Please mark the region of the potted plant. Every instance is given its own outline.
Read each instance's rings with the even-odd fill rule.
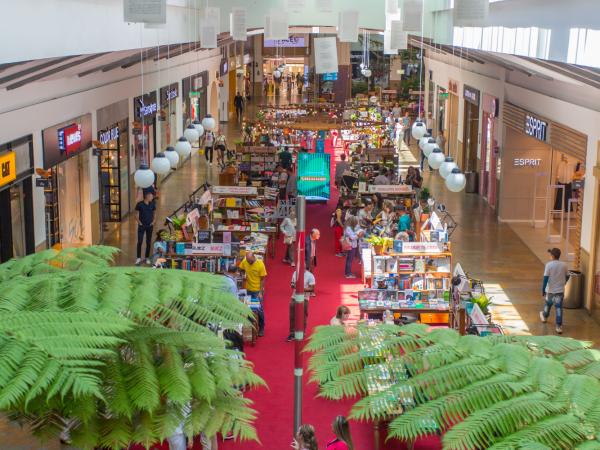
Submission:
[[[477,304],[488,321],[491,323],[491,319],[492,317],[490,309],[491,302],[491,298],[488,297],[484,294],[482,294],[478,297],[472,297],[469,301],[474,304]]]
[[[386,246],[388,238],[382,237],[375,235],[371,235],[370,237],[366,239],[367,242],[373,246],[374,251],[376,255],[380,255],[383,254],[385,246]]]

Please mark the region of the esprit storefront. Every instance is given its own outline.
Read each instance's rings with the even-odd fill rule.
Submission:
[[[24,256],[35,252],[32,181],[33,167],[33,151],[32,136],[30,135],[4,144],[0,145],[0,262],[4,262],[12,258]]]
[[[504,147],[502,157],[502,179],[500,185],[499,210],[499,218],[503,221],[523,224],[516,231],[523,230],[525,242],[531,242],[531,229],[537,229],[536,234],[540,245],[546,249],[550,243],[562,250],[566,260],[572,261],[575,266],[579,265],[583,202],[583,182],[585,175],[585,160],[588,136],[550,119],[509,103],[504,103],[503,120],[505,127]]]
[[[43,130],[42,134],[43,142],[43,176],[36,180],[36,187],[44,189],[45,201],[46,243],[48,249],[57,244],[64,246],[83,245],[90,245],[92,241],[89,167],[90,161],[90,149],[92,145],[92,137],[91,114],[87,114]]]

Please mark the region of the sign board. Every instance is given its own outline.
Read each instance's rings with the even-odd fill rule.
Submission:
[[[327,153],[302,153],[298,155],[298,179],[297,186],[299,195],[304,195],[309,200],[328,200],[330,197],[330,155]]]
[[[422,25],[423,0],[404,0],[403,5],[401,9],[401,18],[402,24],[404,31],[409,32],[420,32]]]
[[[284,48],[299,48],[306,47],[306,42],[304,37],[295,36],[291,36],[287,39],[283,39],[277,40],[268,39],[264,40],[264,47],[273,48],[273,47]]]
[[[246,8],[240,7],[232,7],[230,15],[230,27],[232,39],[235,41],[247,41],[247,13]]]
[[[449,93],[447,92],[441,92],[443,93],[439,93],[439,98],[442,99],[447,99],[449,97]]]
[[[335,81],[338,79],[338,75],[337,72],[333,72],[335,73],[327,73],[323,74],[323,81]]]
[[[211,190],[213,194],[224,195],[257,195],[258,193],[257,188],[252,186],[212,186]]]
[[[186,243],[184,253],[186,255],[195,255],[199,254],[208,255],[219,255],[224,254],[225,244],[221,243]]]
[[[454,0],[454,16],[453,18],[455,26],[473,26],[477,25],[481,27],[481,23],[487,19],[489,14],[489,0]]]
[[[532,115],[526,113],[525,118],[524,131],[526,135],[530,136],[538,140],[545,142],[547,141],[547,132],[548,124],[547,122]]]
[[[359,26],[359,10],[344,10],[339,12],[338,31],[338,37],[340,42],[358,42]]]
[[[368,193],[391,194],[409,194],[413,192],[411,185],[368,185]]]
[[[315,38],[314,41],[315,68],[317,74],[321,74],[338,72],[338,61],[336,37],[323,37],[321,38]]]
[[[173,83],[168,86],[162,87],[160,90],[160,96],[161,108],[167,107],[169,102],[175,99],[179,96],[179,83]]]
[[[46,188],[50,187],[50,180],[51,179],[38,177],[38,178],[35,179],[35,183],[36,187],[39,187]]]
[[[478,106],[480,102],[480,91],[471,87],[467,85],[464,85],[463,90],[463,96],[465,100],[473,104]]]
[[[75,154],[79,151],[81,147],[82,137],[82,133],[81,124],[77,123],[74,123],[62,128],[58,129],[58,147],[61,152],[66,154],[67,158]]]
[[[211,232],[207,230],[202,230],[197,232],[197,239],[198,243],[211,243]]]
[[[123,0],[123,4],[124,22],[160,24],[166,24],[166,0]]]
[[[442,253],[443,251],[444,244],[439,242],[402,242],[402,253]]]
[[[85,115],[43,130],[42,135],[43,143],[44,165],[44,169],[48,169],[90,148],[92,144],[91,125],[91,113]]]
[[[13,150],[0,155],[0,187],[10,183],[16,179],[16,154]]]
[[[158,109],[158,105],[156,97],[156,90],[142,96],[139,96],[134,99],[134,118],[136,121],[140,121],[147,117],[153,117],[157,113]]]
[[[541,165],[542,159],[540,158],[514,158],[513,161],[513,166],[518,167],[537,167]]]
[[[109,128],[102,130],[98,133],[99,135],[99,141],[102,146],[106,146],[110,141],[114,141],[119,139],[120,133],[118,123]]]

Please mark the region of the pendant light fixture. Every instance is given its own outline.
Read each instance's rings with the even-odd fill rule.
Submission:
[[[420,139],[418,145],[421,150],[424,150],[424,146],[432,136],[428,133],[427,133],[422,137],[424,138]]]
[[[147,140],[144,134],[145,118],[140,110],[140,117],[142,121],[142,132],[141,136],[142,146],[142,151],[139,168],[134,172],[134,183],[140,188],[144,189],[152,185],[155,180],[155,174],[148,168],[148,155]],[[143,29],[142,31],[143,24],[140,23],[140,56],[141,90],[141,98],[144,99],[144,72],[143,43]]]
[[[445,179],[448,177],[454,168],[458,168],[452,157],[448,156],[441,165],[439,169],[440,176]]]
[[[151,167],[154,172],[159,175],[165,175],[169,173],[171,169],[171,165],[170,161],[166,157],[166,155],[162,152],[158,152],[152,160]]]
[[[422,2],[421,21],[421,45],[419,53],[420,54],[419,75],[419,92],[418,117],[416,121],[412,124],[411,134],[413,138],[419,140],[423,138],[427,132],[427,128],[425,123],[423,122],[422,113],[422,97],[423,93],[422,88],[422,74],[424,58],[423,57],[424,53],[423,46],[424,22],[424,7],[425,1]]]
[[[428,157],[428,163],[431,168],[435,170],[439,169],[442,163],[444,162],[445,158],[444,154],[441,149],[437,146],[433,149],[433,150]]]
[[[186,128],[184,132],[184,136],[190,144],[192,144],[198,141],[200,136],[197,130],[194,125],[190,123]]]
[[[430,138],[426,139],[422,139],[424,142],[422,149],[425,156],[426,157],[428,157],[437,146],[436,142],[433,138]]]
[[[205,118],[202,121],[202,125],[204,129],[208,131],[212,131],[214,130],[216,126],[216,122],[214,118],[213,118],[211,114],[207,114]]]
[[[204,133],[204,128],[201,122],[196,118],[192,123],[192,124],[198,133],[199,135],[199,139]]]
[[[370,38],[368,30],[364,29],[363,32],[363,61],[361,65],[361,74],[366,78],[371,77],[372,73],[371,69],[369,68],[370,64],[370,56],[369,52],[370,42]]]
[[[174,147],[170,146],[165,149],[164,155],[168,160],[172,169],[176,169],[179,163],[180,158],[178,153],[176,152]]]
[[[464,174],[460,170],[457,166],[451,172],[446,179],[446,187],[452,192],[460,192],[465,188],[466,184],[466,178]]]
[[[189,157],[192,151],[192,147],[190,143],[185,137],[180,137],[175,147],[175,151],[179,154],[180,159],[184,161],[187,157]]]

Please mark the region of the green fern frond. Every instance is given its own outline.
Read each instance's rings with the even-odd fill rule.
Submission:
[[[559,359],[567,369],[577,370],[578,369],[589,364],[600,362],[600,351],[595,349],[582,349],[580,350],[572,351],[566,354]]]
[[[444,447],[450,450],[469,448],[486,448],[498,441],[504,436],[508,436],[546,417],[564,413],[568,406],[552,403],[543,393],[530,393],[512,399],[496,403],[484,410],[477,411],[453,427],[444,435],[443,440]]]
[[[597,440],[589,440],[577,446],[575,450],[600,450],[600,442]]]

